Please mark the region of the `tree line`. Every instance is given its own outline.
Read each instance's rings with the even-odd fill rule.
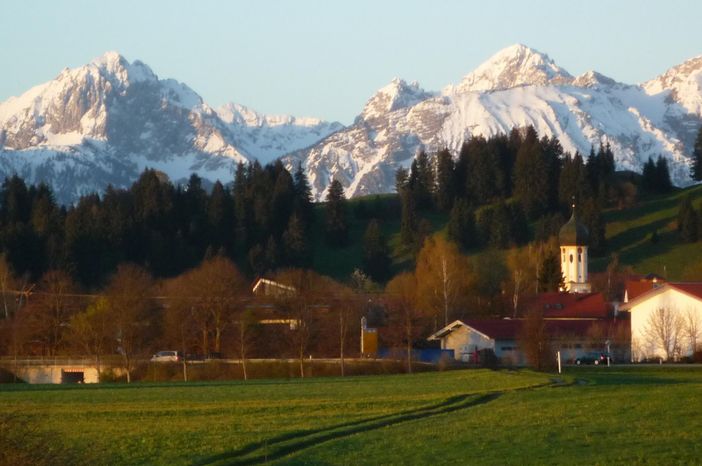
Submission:
[[[425,217],[432,212],[446,212],[449,216],[448,230],[450,237],[465,249],[488,246],[505,249],[515,245],[523,245],[533,238],[543,240],[556,233],[570,214],[572,203],[576,204],[580,218],[590,230],[592,238],[591,251],[596,255],[605,253],[605,227],[601,209],[625,195],[619,192],[622,188],[615,176],[614,156],[609,143],[601,144],[597,152],[593,147],[586,161],[579,153],[572,155],[564,151],[556,138],[540,137],[532,126],[525,128],[515,128],[507,135],[497,135],[486,139],[481,136],[473,137],[464,143],[456,159],[448,150],[438,151],[433,161],[424,151],[417,155],[409,170],[400,169],[396,175],[396,187],[401,199],[402,211],[401,234],[403,243],[409,247],[420,247],[428,229]],[[529,226],[532,221],[537,225],[536,231],[531,232]]]

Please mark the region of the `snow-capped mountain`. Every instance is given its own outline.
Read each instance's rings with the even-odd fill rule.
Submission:
[[[61,202],[72,202],[82,194],[102,190],[109,184],[126,187],[147,167],[158,168],[178,183],[194,172],[206,179],[230,181],[236,164],[256,159],[266,163],[280,156],[291,169],[300,161],[307,170],[315,198],[322,199],[331,180],[337,177],[345,187],[347,196],[394,191],[394,174],[399,167],[408,167],[420,148],[431,153],[445,147],[456,153],[464,141],[474,135],[488,136],[509,132],[512,128],[533,125],[540,134],[558,137],[566,151],[588,154],[592,146],[609,141],[614,151],[618,169],[640,170],[647,158],[661,155],[669,159],[673,181],[681,186],[688,183],[689,154],[702,118],[702,56],[688,60],[642,85],[622,84],[593,70],[575,77],[544,54],[521,44],[503,49],[460,80],[438,92],[424,91],[419,85],[396,78],[373,95],[350,127],[311,118],[263,115],[235,102],[214,110],[186,85],[170,79],[160,79],[146,64],[110,52],[82,67],[64,70],[54,79],[0,104],[0,177],[16,173],[30,182],[48,181]]]
[[[86,65],[75,69],[65,69],[53,80],[33,88],[22,95],[0,103],[0,175],[18,174],[30,182],[48,181],[60,201],[71,202],[82,194],[103,190],[109,183],[120,188],[131,184],[146,167],[158,168],[175,181],[181,181],[194,172],[209,180],[231,181],[236,164],[257,158],[264,162],[290,151],[311,145],[332,132],[341,128],[341,124],[285,116],[267,117],[235,104],[228,105],[218,111],[211,108],[188,86],[171,79],[159,79],[148,66],[139,61],[129,62],[117,53],[109,52]]]
[[[343,128],[339,122],[328,122],[315,118],[284,115],[263,115],[245,106],[234,103],[228,103],[216,110],[219,116],[226,124],[240,147],[247,153],[252,155],[262,163],[267,163],[294,150],[310,146],[332,133]]]
[[[441,93],[424,92],[419,86],[396,79],[372,96],[354,124],[327,137],[314,146],[288,155],[285,159],[289,165],[300,162],[306,166],[316,199],[322,199],[331,180],[337,178],[345,186],[347,197],[394,191],[394,174],[399,167],[408,167],[419,149],[433,152],[445,147],[456,153],[464,141],[474,135],[490,136],[509,132],[512,128],[533,125],[541,135],[556,136],[567,151],[588,154],[593,145],[609,142],[614,150],[618,169],[640,170],[648,157],[668,157],[673,181],[680,185],[689,184],[689,154],[702,117],[702,57],[695,58],[642,85],[625,85],[594,71],[575,77],[557,65],[546,55],[522,45],[515,45],[500,51],[455,85],[446,86]]]

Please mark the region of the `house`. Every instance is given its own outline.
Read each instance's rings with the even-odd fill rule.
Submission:
[[[492,350],[502,365],[523,365],[527,362],[519,344],[526,319],[486,319],[478,320],[455,321],[431,335],[428,339],[431,341],[440,340],[442,350],[453,350],[455,359],[466,362],[475,362],[476,354],[482,350]],[[625,333],[629,322],[618,320],[569,319],[545,319],[544,324],[546,333],[551,343],[553,351],[560,351],[563,362],[572,362],[590,353],[611,353],[615,359],[623,357],[619,352],[619,348],[609,336],[619,333]]]
[[[588,230],[577,218],[574,204],[571,219],[559,231],[561,271],[566,285],[558,292],[544,293],[521,297],[513,319],[456,320],[427,338],[431,341],[440,341],[442,350],[454,350],[456,360],[473,361],[480,350],[491,349],[497,358],[504,364],[523,365],[526,361],[520,346],[520,340],[528,311],[539,310],[542,316],[546,334],[554,351],[560,351],[563,361],[573,361],[593,352],[610,354],[617,360],[629,360],[630,339],[628,315],[619,316],[615,306],[607,302],[603,294],[591,292],[588,273]]]
[[[640,361],[651,359],[677,360],[681,357],[690,356],[696,351],[698,342],[702,336],[702,282],[691,283],[651,281],[651,286],[640,294],[635,287],[631,293],[627,290],[628,299],[619,309],[630,313],[631,329],[631,352],[633,361]]]

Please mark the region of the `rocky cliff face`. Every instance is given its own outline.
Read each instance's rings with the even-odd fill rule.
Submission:
[[[340,124],[285,116],[269,117],[257,114],[260,121],[226,118],[233,113],[211,109],[189,86],[170,79],[159,79],[148,66],[138,61],[130,63],[117,53],[111,52],[80,68],[63,70],[56,78],[0,105],[0,173],[7,175],[16,173],[31,182],[46,181],[53,187],[59,200],[70,203],[83,194],[102,190],[109,184],[119,187],[129,186],[146,166],[163,170],[174,182],[186,179],[194,171],[209,180],[231,181],[236,164],[258,158],[266,162],[291,150],[311,145],[332,132],[341,128]]]

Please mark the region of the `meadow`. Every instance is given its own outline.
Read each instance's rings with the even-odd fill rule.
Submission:
[[[228,382],[77,386],[46,386],[0,385],[0,464],[261,464],[415,464],[634,463],[647,464],[694,463],[702,456],[702,421],[701,410],[702,368],[660,366],[656,367],[568,368],[564,377],[525,371],[461,370],[405,375]]]

